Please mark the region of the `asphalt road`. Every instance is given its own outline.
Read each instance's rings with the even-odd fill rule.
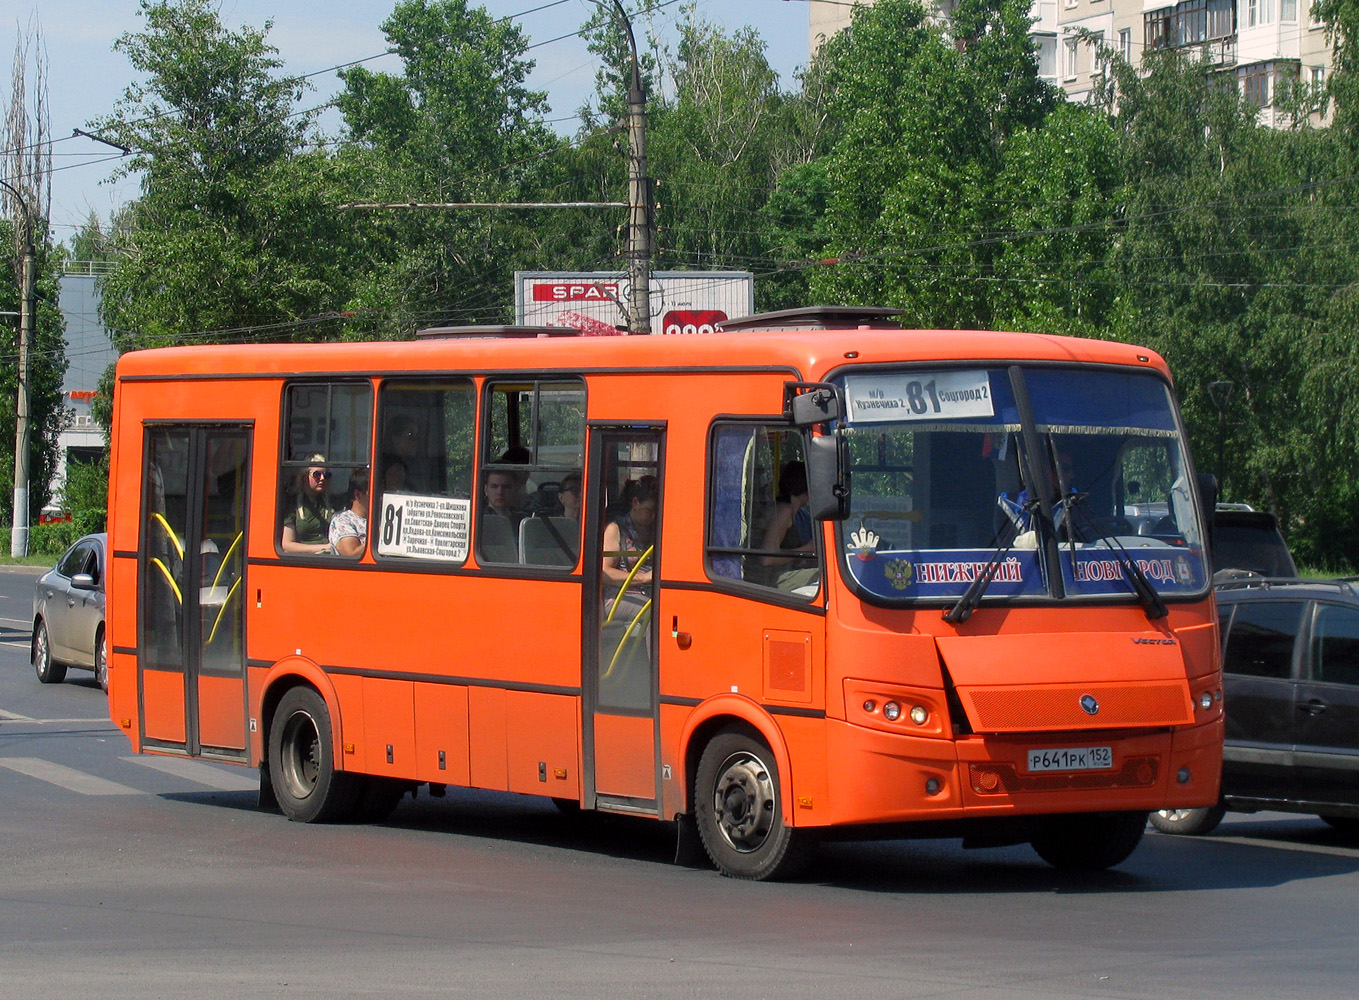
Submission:
[[[999,998],[1349,998],[1355,995],[1359,845],[1308,817],[1231,815],[1210,839],[1175,838],[1150,832],[1129,862],[1099,877],[1064,877],[1025,848],[966,852],[950,841],[831,845],[808,877],[789,884],[751,884],[672,864],[672,833],[660,824],[563,815],[537,799],[469,792],[405,801],[384,826],[304,826],[255,808],[254,775],[240,768],[131,755],[89,673],[72,671],[63,685],[40,686],[27,662],[30,573],[0,572],[0,998],[417,997],[719,998],[892,997],[992,1000]]]

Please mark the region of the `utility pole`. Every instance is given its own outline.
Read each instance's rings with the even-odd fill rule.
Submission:
[[[29,356],[35,339],[36,307],[36,280],[33,235],[33,219],[27,202],[18,190],[2,180],[0,184],[17,199],[23,218],[21,240],[21,294],[18,360],[13,512],[12,516],[11,557],[27,557],[29,536],[30,408]]]
[[[629,119],[629,164],[628,168],[630,209],[628,248],[630,293],[629,298],[629,334],[651,334],[650,312],[651,200],[645,148],[645,94],[642,84],[638,54],[631,23],[618,0],[613,0],[614,6],[625,27],[631,54],[631,72],[628,93]]]

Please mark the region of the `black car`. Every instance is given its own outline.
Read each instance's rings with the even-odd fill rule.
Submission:
[[[1236,505],[1219,505],[1214,513],[1211,543],[1215,580],[1220,581],[1247,575],[1280,578],[1297,576],[1296,567],[1273,514]]]
[[[1226,725],[1221,803],[1214,808],[1166,811],[1151,815],[1153,825],[1164,832],[1198,834],[1210,832],[1228,810],[1247,812],[1267,810],[1314,814],[1339,829],[1359,833],[1359,587],[1352,580],[1246,579],[1218,585],[1216,592],[1224,653],[1224,697]]]

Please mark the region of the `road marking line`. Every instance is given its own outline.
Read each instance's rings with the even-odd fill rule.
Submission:
[[[36,758],[0,757],[0,766],[55,785],[80,794],[97,796],[118,795],[134,795],[145,794],[138,790],[67,767]]]
[[[60,724],[99,725],[106,725],[112,728],[110,717],[45,719],[31,718],[15,714],[8,713],[0,710],[0,721],[25,722],[37,725]]]
[[[122,759],[221,791],[231,792],[242,791],[259,791],[259,777],[247,778],[242,775],[220,770],[213,766],[198,761],[156,756],[127,756]]]

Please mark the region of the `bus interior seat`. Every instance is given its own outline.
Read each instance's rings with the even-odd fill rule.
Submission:
[[[493,515],[480,518],[477,550],[479,563],[519,563],[519,558],[517,541],[514,527],[509,519]]]
[[[555,516],[533,516],[522,519],[519,528],[519,542],[520,560],[524,565],[575,567],[579,551],[579,523],[570,518]]]

